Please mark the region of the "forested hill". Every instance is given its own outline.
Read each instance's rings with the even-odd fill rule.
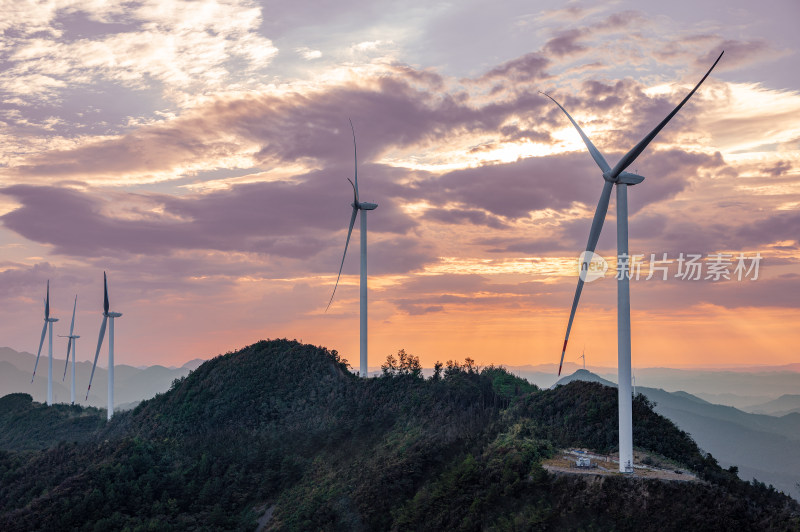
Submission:
[[[57,404],[47,407],[35,402],[29,394],[13,393],[0,398],[0,449],[17,451],[46,449],[61,441],[84,441],[93,439],[96,433],[105,425],[106,411],[91,407],[82,407],[73,405]]]
[[[336,352],[287,340],[264,341],[208,361],[167,391],[76,439],[57,433],[43,440],[54,442],[47,450],[0,450],[0,530],[116,530],[255,529],[260,518],[268,529],[327,530],[421,530],[634,529],[775,530],[800,529],[800,509],[794,501],[765,486],[740,481],[733,472],[722,469],[669,421],[655,414],[641,395],[634,402],[634,445],[694,469],[705,482],[683,483],[613,477],[595,480],[569,475],[551,476],[540,464],[558,448],[576,446],[608,453],[616,448],[617,391],[595,383],[578,382],[543,391],[497,367],[477,369],[471,361],[445,363],[432,378],[423,379],[417,359],[402,352],[388,360],[382,377],[364,380],[354,376]],[[12,416],[0,412],[0,431],[12,434],[18,429],[47,423],[43,405],[34,404]]]

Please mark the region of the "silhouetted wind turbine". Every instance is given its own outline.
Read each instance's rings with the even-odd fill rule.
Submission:
[[[342,260],[334,289],[326,310],[330,307],[340,278],[347,250],[357,215],[361,211],[361,220],[360,231],[361,243],[360,266],[360,374],[363,378],[368,376],[368,346],[367,329],[368,321],[367,298],[367,211],[376,209],[379,205],[372,203],[360,202],[359,195],[357,173],[357,160],[356,139],[352,122],[350,121],[354,144],[354,181],[348,178],[354,192],[354,200],[351,205],[353,209],[349,226]]]
[[[46,335],[48,335],[49,342],[48,347],[49,360],[48,369],[47,406],[52,405],[53,398],[52,385],[53,348],[53,323],[59,319],[50,317],[49,296],[49,281],[48,279],[46,293],[44,315],[44,323],[42,331],[34,369],[31,382],[34,382],[42,347]]]
[[[70,353],[74,345],[74,352],[72,360],[71,383],[70,394],[71,400],[71,404],[75,404],[75,362],[77,351],[76,339],[81,337],[73,334],[74,330],[76,308],[77,302],[77,294],[75,298],[71,323],[70,328],[69,336],[59,336],[68,338],[68,346],[66,358],[64,375],[62,378],[62,383],[65,379],[70,358]]]
[[[585,358],[585,349],[584,349],[581,356],[577,358],[582,359],[583,359],[583,367],[584,371],[586,369]]]
[[[114,409],[114,319],[122,316],[121,313],[109,311],[109,303],[106,273],[104,271],[104,305],[103,320],[101,325],[95,357],[86,396],[87,401],[91,386],[92,381],[100,351],[103,342],[108,319],[111,318],[109,330],[109,343],[108,390],[108,404],[107,419],[111,419]]]
[[[564,113],[579,133],[592,157],[602,171],[602,175],[605,182],[593,219],[585,253],[582,258],[581,271],[571,310],[564,341],[559,369],[560,375],[569,336],[584,282],[584,272],[588,272],[589,262],[596,247],[608,208],[612,187],[616,184],[617,200],[617,249],[618,257],[628,257],[628,229],[627,186],[637,184],[643,181],[644,177],[624,171],[643,151],[661,130],[675,115],[696,91],[709,75],[723,55],[724,50],[711,67],[697,84],[672,112],[619,161],[613,169],[608,164],[603,156],[565,109],[554,99],[545,93]],[[630,303],[629,292],[629,275],[624,271],[618,278],[618,386],[619,408],[619,463],[621,472],[633,472],[632,432]]]

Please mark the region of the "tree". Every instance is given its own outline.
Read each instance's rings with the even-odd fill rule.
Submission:
[[[422,368],[418,357],[407,353],[402,348],[398,353],[398,358],[400,359],[399,370],[401,375],[409,375],[415,378],[421,378]]]
[[[386,358],[386,362],[380,366],[384,376],[394,375],[397,370],[397,361],[393,355],[389,354]]]
[[[437,381],[441,379],[441,375],[443,367],[443,365],[441,362],[437,360],[434,365],[434,373],[432,377],[431,376],[432,380]]]
[[[387,356],[386,361],[381,367],[384,376],[411,376],[415,378],[422,378],[422,368],[418,357],[408,353],[406,353],[404,349],[400,349],[397,354],[397,357],[391,354]]]
[[[469,373],[473,373],[476,369],[476,365],[474,360],[469,357],[466,357],[465,360],[463,368]]]
[[[447,360],[445,367],[445,373],[444,371],[445,378],[452,376],[461,372],[462,370],[461,365],[457,361],[451,360]]]

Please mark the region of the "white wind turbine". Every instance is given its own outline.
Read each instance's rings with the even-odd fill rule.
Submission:
[[[596,247],[607,211],[612,188],[616,185],[617,199],[617,249],[618,257],[628,257],[628,232],[627,187],[642,182],[644,177],[625,171],[697,90],[709,75],[723,55],[724,50],[711,67],[697,84],[672,112],[618,162],[614,168],[610,167],[603,156],[565,109],[551,97],[545,93],[564,113],[576,129],[594,160],[603,172],[604,186],[593,219],[586,249],[581,258],[581,271],[571,310],[564,341],[559,369],[560,375],[569,336],[590,261]],[[620,472],[633,473],[632,426],[631,359],[629,276],[624,274],[618,277],[618,390],[619,412],[619,462]]]
[[[583,367],[584,371],[586,369],[585,358],[585,347],[583,351],[582,350],[582,355],[577,359],[582,359],[583,361]]]
[[[114,408],[114,319],[122,316],[121,313],[109,311],[109,304],[106,273],[104,271],[104,305],[103,320],[101,325],[95,357],[86,396],[87,401],[93,377],[104,338],[107,323],[109,318],[111,318],[109,330],[109,342],[108,351],[109,355],[108,378],[108,402],[107,419],[110,420],[113,414]]]
[[[40,342],[31,383],[35,382],[34,381],[43,344],[46,334],[49,339],[48,350],[49,354],[48,373],[47,402],[48,406],[52,405],[53,399],[52,385],[53,353],[53,323],[59,319],[50,317],[49,298],[49,279],[47,282],[47,289],[45,302],[44,319],[44,323],[41,335]]]
[[[368,323],[367,290],[367,211],[376,209],[379,205],[372,203],[360,202],[358,188],[356,139],[352,122],[350,122],[354,145],[354,181],[348,178],[354,192],[354,201],[351,205],[353,209],[350,222],[342,260],[334,289],[326,311],[332,303],[341,274],[348,246],[356,217],[360,210],[361,216],[360,232],[361,242],[360,269],[360,377],[368,377],[368,350],[367,327]]]
[[[67,336],[59,335],[59,336],[68,338],[68,346],[66,358],[64,375],[62,378],[62,383],[65,379],[70,358],[70,353],[74,345],[74,351],[72,360],[71,383],[70,394],[71,400],[71,404],[75,404],[75,370],[77,350],[76,340],[81,337],[78,335],[74,335],[75,314],[76,312],[77,296],[76,294],[75,298],[71,323],[69,335]]]

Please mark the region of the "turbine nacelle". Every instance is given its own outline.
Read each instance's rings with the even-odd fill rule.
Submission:
[[[378,205],[373,203],[367,202],[359,202],[355,201],[349,205],[355,210],[372,210],[377,209]]]
[[[616,182],[619,183],[626,184],[630,186],[640,183],[645,179],[645,177],[625,171],[624,171],[619,174]]]
[[[642,182],[645,178],[645,177],[625,171],[620,172],[617,176],[614,176],[613,170],[609,170],[602,173],[602,175],[604,180],[615,184],[625,184],[631,186]]]
[[[59,321],[59,319],[57,318],[46,318],[45,321],[51,323],[53,323]]]
[[[121,317],[122,315],[122,313],[116,312],[107,312],[109,313],[104,313],[105,316],[113,318]]]

